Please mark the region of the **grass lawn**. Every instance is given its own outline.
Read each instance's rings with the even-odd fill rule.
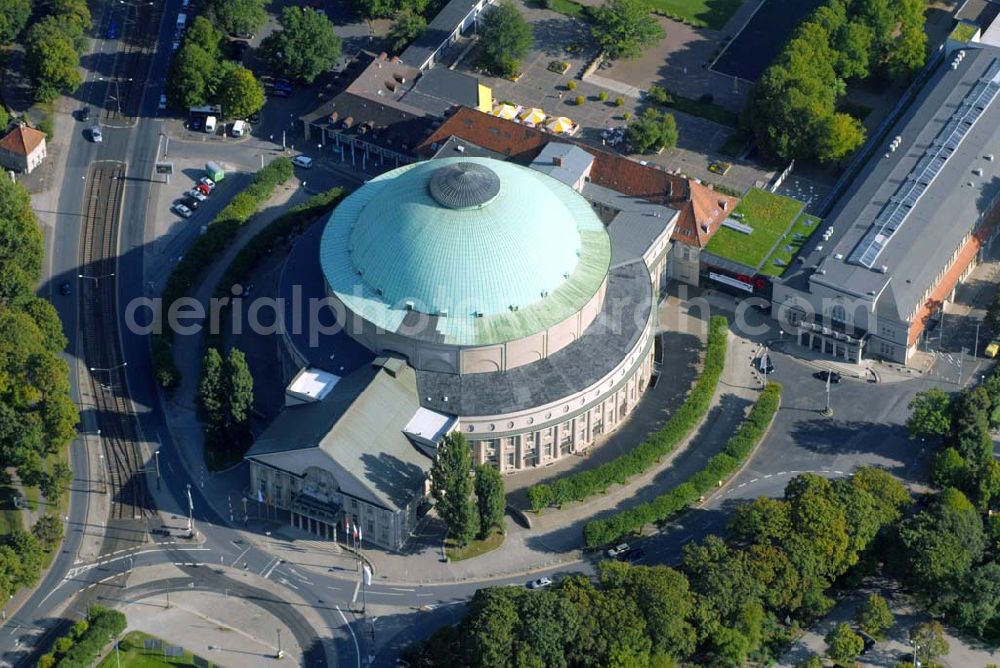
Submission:
[[[99,668],[117,668],[119,659],[121,668],[155,668],[181,666],[195,666],[194,655],[186,650],[182,656],[174,657],[165,657],[162,650],[145,650],[144,645],[145,640],[155,636],[139,632],[131,632],[122,638],[119,644],[119,658],[115,655],[114,648],[99,665]],[[215,665],[208,663],[203,663],[203,665]],[[169,643],[163,642],[164,647]]]
[[[473,540],[463,548],[458,548],[450,539],[446,539],[445,550],[447,557],[452,561],[460,561],[476,557],[496,549],[503,543],[505,536],[501,531],[496,530],[484,540]]]
[[[791,198],[770,193],[761,189],[753,188],[747,193],[733,212],[731,217],[740,222],[753,228],[753,233],[747,234],[722,226],[708,243],[706,250],[711,253],[743,264],[753,268],[759,268],[770,253],[776,241],[784,234],[803,207],[802,202]]]
[[[4,485],[0,487],[0,536],[6,535],[10,533],[15,529],[23,528],[22,517],[21,511],[14,506],[13,499],[17,493],[15,489],[10,486]]]
[[[808,238],[817,228],[821,222],[819,218],[808,214],[802,213],[789,231],[787,238],[780,243],[778,247],[766,261],[759,271],[763,274],[778,277],[782,275],[797,255]]]
[[[589,15],[586,10],[585,6],[573,0],[530,0],[529,5],[539,8],[545,8],[585,22],[589,21]]]
[[[737,9],[743,4],[745,0],[651,0],[650,5],[655,11],[698,27],[705,27],[717,30],[721,29]]]
[[[977,31],[977,27],[971,24],[963,22],[959,22],[955,27],[949,37],[957,41],[965,43],[972,39]]]

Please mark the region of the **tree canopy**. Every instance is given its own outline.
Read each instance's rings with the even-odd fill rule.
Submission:
[[[283,9],[279,19],[281,28],[270,35],[261,43],[261,52],[274,69],[290,78],[312,83],[319,74],[332,69],[336,64],[341,52],[341,39],[334,33],[333,25],[326,16],[308,7],[288,6]]]
[[[245,35],[254,34],[262,28],[267,22],[266,0],[212,0],[208,6],[208,14],[219,28],[224,32],[235,35]]]
[[[32,0],[0,0],[0,44],[7,44],[15,41],[25,28],[32,11]]]
[[[502,0],[486,11],[479,28],[479,64],[492,74],[504,77],[514,77],[520,73],[520,60],[527,55],[533,44],[532,30],[518,8],[509,0]]]
[[[634,151],[640,153],[654,153],[666,148],[672,148],[677,144],[678,135],[675,118],[672,114],[661,112],[652,108],[647,108],[641,116],[630,123],[626,130],[626,138]]]
[[[878,71],[900,79],[908,77],[923,65],[926,54],[926,40],[923,29],[925,3],[921,0],[907,0],[891,3],[886,0],[828,0],[797,27],[791,39],[754,85],[747,107],[747,118],[759,147],[767,157],[780,160],[809,159],[825,162],[840,160],[864,142],[865,134],[860,121],[836,110],[837,101],[845,93],[848,79],[864,79]]]
[[[227,117],[234,118],[247,118],[261,109],[266,101],[264,86],[256,79],[251,71],[243,67],[235,67],[226,73],[219,85],[217,99],[224,110]]]
[[[470,473],[472,469],[471,446],[460,432],[453,432],[445,437],[438,447],[436,457],[430,473],[432,492],[438,514],[449,530],[449,536],[462,546],[468,543],[476,532],[477,519],[476,512],[469,498],[473,488],[473,483]]]
[[[663,29],[654,17],[650,16],[649,5],[643,0],[606,0],[602,5],[593,10],[591,30],[595,39],[607,55],[612,58],[633,58],[639,55],[644,49],[653,45],[665,36]]]
[[[396,12],[388,34],[391,45],[391,50],[396,53],[400,53],[411,43],[422,36],[427,30],[427,20],[411,8],[407,7]]]

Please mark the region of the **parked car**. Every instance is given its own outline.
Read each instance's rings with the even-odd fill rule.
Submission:
[[[271,87],[271,95],[275,97],[290,97],[291,91],[287,89]]]
[[[207,200],[207,196],[196,188],[195,188],[184,194],[195,199],[200,202],[203,202]]]
[[[93,126],[90,131],[91,140],[95,143],[100,143],[103,141],[103,137],[102,132],[99,126]]]
[[[64,296],[71,294],[72,288],[71,283],[67,281],[61,284],[59,288],[60,294]]]
[[[775,369],[769,354],[766,353],[758,359],[758,371],[767,375],[774,373]]]
[[[313,163],[313,159],[307,156],[301,155],[293,157],[292,161],[293,164],[302,168],[307,169],[311,168]]]
[[[173,208],[176,213],[184,218],[190,218],[193,213],[189,208],[182,204],[176,203]]]
[[[193,190],[194,191],[198,192],[202,195],[207,198],[208,196],[212,194],[213,190],[204,184],[198,183]]]
[[[822,370],[815,373],[814,377],[824,382],[828,381],[833,384],[841,383],[842,377],[840,373],[830,370]]]
[[[250,48],[250,44],[245,41],[238,40],[230,42],[230,47],[233,61],[242,62],[247,52]]]
[[[189,130],[196,131],[202,130],[203,122],[203,118],[194,118],[189,121],[188,126]]]
[[[84,106],[79,112],[79,120],[84,123],[90,119],[91,109],[89,106]]]
[[[290,91],[294,90],[293,84],[289,81],[285,79],[275,79],[272,85],[276,88],[284,89]]]
[[[231,35],[239,39],[243,39],[252,40],[255,36],[254,34],[249,32],[243,31],[232,32]]]
[[[246,120],[252,125],[256,125],[260,123],[260,115],[259,111],[250,115]]]
[[[180,198],[180,203],[187,207],[193,211],[198,209],[201,203],[201,202],[188,194]]]
[[[630,546],[626,543],[623,543],[618,545],[607,550],[606,554],[610,558],[615,558],[624,553],[630,550]]]
[[[996,358],[1000,350],[1000,341],[994,341],[986,346],[984,353],[986,357],[991,358]]]
[[[534,590],[535,589],[540,589],[545,588],[550,586],[554,583],[550,578],[546,577],[542,577],[531,581],[526,584],[526,588]]]
[[[105,34],[105,38],[110,40],[118,38],[118,27],[116,22],[111,21],[108,26]]]
[[[159,97],[158,108],[161,112],[167,108],[167,98],[165,94],[161,94]]]
[[[216,186],[216,182],[212,179],[206,176],[204,176],[199,178],[198,185],[202,185],[206,187],[210,192],[214,191]]]

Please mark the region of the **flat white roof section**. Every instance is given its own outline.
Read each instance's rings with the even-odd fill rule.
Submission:
[[[421,407],[414,414],[404,428],[404,433],[413,437],[433,443],[437,443],[451,428],[455,422],[455,418]]]
[[[315,368],[307,367],[299,371],[289,384],[286,390],[286,405],[307,402],[314,402],[323,400],[342,378],[338,376]]]

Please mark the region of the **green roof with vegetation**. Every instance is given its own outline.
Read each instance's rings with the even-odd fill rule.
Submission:
[[[771,193],[754,187],[743,198],[730,216],[733,221],[751,227],[754,231],[749,234],[723,226],[715,234],[706,247],[706,251],[720,257],[734,261],[755,269],[761,268],[767,258],[783,247],[777,246],[785,234],[792,232],[791,227],[803,208],[803,203],[791,198]]]
[[[767,259],[763,266],[759,269],[760,273],[771,276],[780,277],[792,263],[805,243],[822,221],[818,218],[808,214],[802,213],[771,255]]]
[[[951,39],[965,43],[969,42],[975,35],[978,29],[977,26],[969,23],[959,22],[955,27],[949,36]]]

